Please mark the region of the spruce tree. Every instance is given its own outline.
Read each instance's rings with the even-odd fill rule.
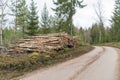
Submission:
[[[81,27],[79,30],[79,35],[81,39],[82,42],[84,39],[84,29]]]
[[[23,38],[24,36],[27,25],[27,17],[28,11],[26,3],[26,0],[20,0],[20,2],[18,6],[19,6],[18,15],[18,25],[22,28]]]
[[[112,34],[115,35],[111,37],[113,37],[113,41],[120,41],[120,0],[116,0],[115,2],[115,6],[112,19]]]
[[[36,8],[37,10],[36,3],[32,0],[31,1],[29,13],[27,17],[27,25],[28,23],[27,28],[27,32],[26,32],[29,36],[33,36],[38,34],[39,24],[39,19],[38,21],[39,16],[38,18],[37,13]]]
[[[18,2],[20,1],[16,0],[11,0],[11,2],[9,6],[9,7],[11,11],[9,14],[9,15],[14,17],[14,21],[13,19],[14,23],[14,39],[16,39],[17,35],[16,34],[18,26],[18,22],[17,24],[18,20],[17,21],[18,17],[18,8],[19,10]]]
[[[54,3],[57,7],[54,9],[53,9],[58,17],[61,19],[59,23],[59,29],[60,31],[64,31],[72,35],[73,29],[73,27],[72,18],[76,11],[75,7],[76,9],[76,7],[80,7],[80,8],[85,6],[82,5],[82,1],[76,0],[58,0],[55,2],[54,0]]]
[[[10,15],[14,17],[14,21],[15,27],[14,25],[15,29],[15,38],[17,36],[16,33],[18,26],[22,31],[23,37],[24,37],[26,25],[27,25],[26,20],[27,22],[27,15],[28,11],[26,3],[26,0],[11,0],[11,5],[10,3],[9,7],[11,11]]]
[[[41,14],[41,21],[42,33],[45,34],[50,33],[50,20],[49,13],[47,9],[46,3],[45,2],[44,7]]]
[[[100,36],[99,38],[100,34],[99,32],[100,30],[98,24],[93,24],[91,29],[90,32],[91,42],[90,40],[91,44],[95,44],[99,43],[99,42],[100,38],[99,40]]]

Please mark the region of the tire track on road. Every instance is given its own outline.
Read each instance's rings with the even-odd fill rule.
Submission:
[[[69,80],[74,80],[79,74],[80,76],[80,72],[81,73],[93,63],[99,59],[103,54],[104,56],[105,49],[106,48],[102,47],[103,50],[93,57],[88,61],[86,65],[84,65],[84,67],[76,72],[73,76],[68,79]]]

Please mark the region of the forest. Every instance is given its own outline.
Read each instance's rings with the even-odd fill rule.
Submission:
[[[115,0],[115,4],[113,12],[113,14],[111,17],[109,26],[106,26],[104,20],[104,8],[102,4],[101,0],[100,0],[96,3],[97,7],[95,7],[94,12],[96,13],[97,19],[95,23],[91,23],[93,25],[86,29],[81,26],[80,28],[76,27],[73,23],[73,16],[76,14],[77,10],[76,8],[84,9],[87,5],[88,4],[83,4],[84,0],[80,1],[81,0],[53,0],[53,4],[56,6],[53,8],[51,8],[55,15],[51,15],[49,12],[47,4],[45,3],[40,15],[38,15],[39,10],[34,0],[31,0],[29,5],[28,5],[26,0],[0,0],[0,80],[6,80],[1,78],[5,78],[6,74],[7,76],[7,80],[9,80],[9,78],[11,78],[24,74],[24,72],[28,72],[34,70],[39,68],[37,67],[43,67],[52,63],[62,62],[62,61],[66,60],[71,59],[79,55],[81,55],[93,49],[92,45],[108,45],[118,47],[120,48],[120,43],[119,45],[120,39],[120,0]],[[24,54],[16,55],[17,53],[13,56],[9,55],[1,55],[2,51],[2,48],[10,49],[14,44],[14,52],[21,46],[23,49],[20,50],[26,49],[26,44],[30,44],[29,42],[40,46],[43,45],[44,47],[44,52],[41,53],[47,52],[44,54],[40,54],[37,52],[33,52],[30,54]],[[47,45],[50,49],[52,44],[53,47],[55,43],[58,43],[56,48],[56,46],[55,45],[56,52],[54,51],[50,53],[45,49]],[[38,40],[36,39],[41,39],[41,41],[38,41],[38,43],[34,43]],[[21,43],[24,41],[25,44],[15,44],[17,43]],[[60,50],[56,49],[58,47],[60,47]],[[78,45],[77,43],[76,38],[78,39]],[[64,46],[61,50],[61,45]],[[41,50],[37,49],[35,49],[39,51]],[[73,47],[75,48],[71,48],[71,46]],[[35,45],[34,50],[36,47]],[[49,43],[50,46],[48,46]],[[11,22],[8,21],[10,20]],[[58,34],[60,33],[61,35]],[[78,47],[75,46],[77,45]],[[29,45],[27,48],[28,49]]]
[[[37,12],[38,14],[36,3],[32,0],[31,0],[31,4],[29,6],[26,4],[26,0],[11,0],[9,3],[9,0],[0,0],[0,12],[1,10],[0,17],[0,40],[1,46],[9,47],[12,43],[19,39],[23,38],[27,36],[32,36],[41,34],[45,34],[54,33],[63,32],[67,33],[71,35],[78,35],[83,42],[93,44],[97,44],[109,42],[119,42],[120,40],[120,32],[119,25],[120,25],[119,21],[120,13],[119,15],[120,9],[120,1],[118,0],[115,1],[115,5],[113,13],[113,15],[110,20],[111,24],[110,26],[106,26],[104,25],[103,12],[104,14],[101,0],[100,2],[99,0],[96,5],[98,6],[95,10],[96,14],[98,18],[98,22],[97,20],[95,24],[94,22],[93,24],[90,28],[86,29],[82,28],[78,28],[74,26],[72,17],[73,17],[76,12],[76,7],[81,8],[83,8],[87,6],[87,5],[82,4],[83,2],[84,1],[72,0],[71,2],[62,0],[55,1],[53,0],[54,5],[56,5],[56,7],[51,9],[56,13],[54,15],[50,15],[45,2],[44,7],[41,13],[41,16],[39,16],[38,16]],[[13,17],[12,26],[8,25],[4,25],[8,23],[7,18],[9,18],[5,16]],[[5,9],[9,9],[10,11],[8,14]],[[39,18],[39,17],[40,17],[40,21]]]

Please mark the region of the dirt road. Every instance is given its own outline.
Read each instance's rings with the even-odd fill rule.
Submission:
[[[39,70],[24,76],[19,79],[20,80],[119,80],[117,79],[118,75],[118,53],[116,49],[115,48],[107,47],[94,47],[96,48],[92,51],[86,54],[79,57],[60,64],[56,65],[52,67],[41,70]]]

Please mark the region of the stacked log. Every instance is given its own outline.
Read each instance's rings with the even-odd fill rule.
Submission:
[[[78,46],[77,39],[71,36],[66,33],[55,33],[53,34],[41,35],[37,36],[33,36],[27,37],[18,41],[16,44],[17,45],[13,47],[12,50],[13,52],[20,53],[26,53],[33,52],[46,53],[50,53],[52,51],[57,51],[61,50],[65,48],[72,48]]]

